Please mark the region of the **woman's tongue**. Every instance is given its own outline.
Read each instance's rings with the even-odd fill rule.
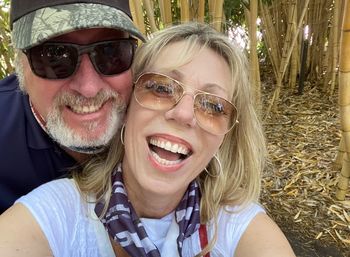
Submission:
[[[174,161],[180,159],[181,155],[178,153],[174,153],[166,150],[162,148],[160,148],[156,146],[151,146],[151,150],[155,152],[160,158],[165,159],[170,161]]]

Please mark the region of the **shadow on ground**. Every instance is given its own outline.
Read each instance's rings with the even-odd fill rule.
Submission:
[[[295,253],[297,257],[350,257],[350,250],[346,251],[346,249],[340,249],[335,246],[329,246],[323,245],[320,241],[312,239],[307,239],[302,237],[298,232],[294,231],[286,230],[286,228],[282,228],[289,241],[290,242]]]

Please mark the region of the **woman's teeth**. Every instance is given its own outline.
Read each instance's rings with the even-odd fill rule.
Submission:
[[[169,166],[174,165],[179,163],[188,157],[190,153],[190,149],[185,146],[178,143],[174,143],[170,141],[164,139],[156,138],[151,138],[149,142],[150,146],[151,153],[152,155],[158,163],[165,166]]]
[[[176,144],[178,143],[173,143],[169,141],[164,140],[154,139],[153,138],[150,140],[150,144],[158,147],[171,152],[175,153],[179,153],[185,155],[186,155],[190,152],[188,148],[182,145]]]
[[[173,161],[168,160],[164,159],[161,158],[156,152],[152,151],[151,152],[152,156],[157,160],[157,162],[163,165],[168,166],[174,165],[179,163],[183,160],[181,159],[180,159]]]

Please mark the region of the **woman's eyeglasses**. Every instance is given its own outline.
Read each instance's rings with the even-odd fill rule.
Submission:
[[[134,84],[134,96],[137,102],[142,106],[148,109],[154,110],[167,111],[175,107],[186,93],[182,83],[166,75],[148,72],[141,75]],[[231,102],[219,96],[198,90],[194,95],[194,114],[197,122],[201,128],[212,134],[219,135],[223,135],[230,131],[238,121],[237,118],[237,109]]]
[[[117,75],[129,69],[132,63],[137,43],[135,39],[127,38],[129,39],[120,39],[108,41],[103,41],[86,45],[82,45],[70,43],[52,42],[48,42],[23,51],[28,58],[33,73],[38,76],[45,79],[65,79],[73,75],[77,70],[81,61],[81,56],[86,53],[87,53],[96,71],[100,74],[106,76]]]

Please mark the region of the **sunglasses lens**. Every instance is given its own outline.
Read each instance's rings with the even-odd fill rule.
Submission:
[[[115,75],[123,72],[129,69],[132,63],[134,52],[136,45],[133,41],[129,40],[122,41],[117,41],[102,43],[94,47],[94,51],[91,55],[96,68],[102,75]]]
[[[83,53],[89,53],[90,58],[96,70],[103,75],[115,75],[123,72],[129,69],[132,63],[133,57],[136,47],[136,41],[131,39],[123,39],[119,40],[103,42],[80,46],[80,45],[65,43],[48,43],[33,47],[25,52],[29,59],[32,70],[39,77],[47,79],[65,79],[72,75],[76,71],[80,56]]]
[[[168,110],[172,108],[177,102],[181,98],[183,91],[182,87],[176,83],[176,82],[165,76],[156,74],[147,74],[147,73],[140,76],[135,85],[134,94],[137,101],[140,105],[146,108],[154,110]]]
[[[31,48],[29,51],[29,55],[28,55],[31,67],[34,73],[38,76],[42,78],[51,79],[62,79],[71,76],[74,72],[77,65],[78,55],[77,50],[73,46],[61,45],[56,45],[44,44]]]
[[[203,129],[213,134],[222,135],[228,132],[233,126],[236,122],[237,114],[236,108],[232,104],[226,100],[218,96],[205,93],[200,93],[196,95],[194,103],[194,110],[195,116],[197,121]]]

